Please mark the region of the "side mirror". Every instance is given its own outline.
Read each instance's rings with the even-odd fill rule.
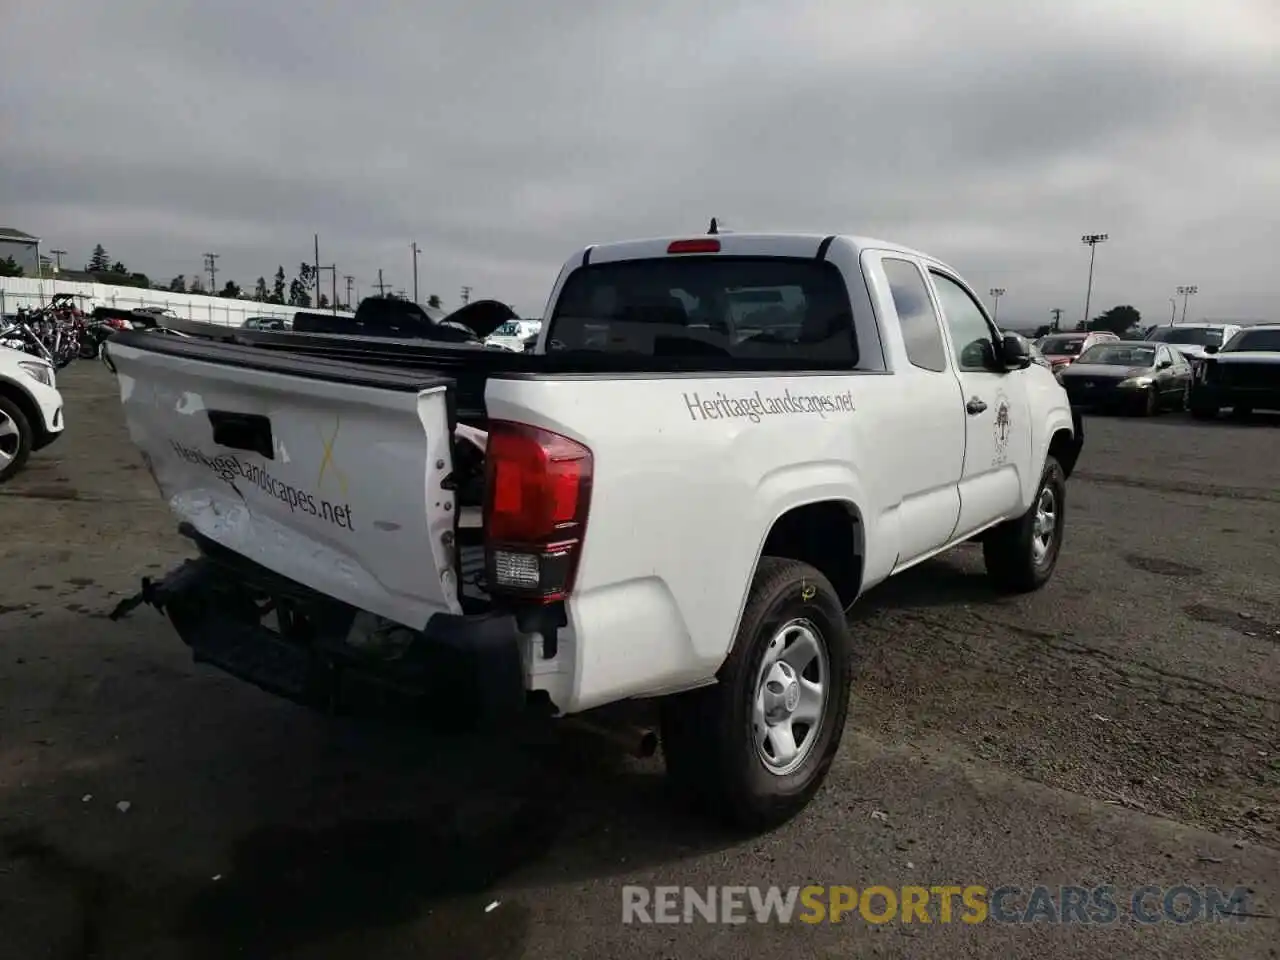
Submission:
[[[1031,365],[1033,359],[1026,343],[1020,337],[1005,334],[1000,344],[999,358],[1003,366],[1007,369],[1024,369]]]
[[[1157,365],[1157,369],[1165,369],[1169,368],[1173,365],[1171,360],[1166,359],[1160,361]]]
[[[1217,354],[1221,348],[1216,345],[1209,345],[1205,347],[1205,353],[1211,355]]]

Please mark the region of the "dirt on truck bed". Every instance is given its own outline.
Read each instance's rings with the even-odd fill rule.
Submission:
[[[105,618],[117,599],[190,553],[125,434],[113,379],[99,363],[77,363],[61,374],[68,433],[0,492],[0,957],[576,957],[873,955],[921,957],[1273,957],[1280,937],[1280,701],[1280,419],[1199,424],[1177,414],[1142,420],[1089,417],[1080,468],[1069,485],[1067,542],[1055,578],[1042,592],[1010,600],[988,589],[976,547],[924,565],[872,591],[852,616],[865,656],[843,749],[814,807],[777,833],[746,841],[711,831],[667,797],[658,760],[632,761],[577,733],[531,728],[505,741],[435,741],[421,733],[337,722],[301,710],[191,661],[162,616],[143,608],[119,623]],[[1018,886],[1107,883],[1120,890],[1121,918],[1115,924],[870,922],[855,914],[839,924],[623,924],[624,885]],[[1125,916],[1123,892],[1146,885],[1247,888],[1251,916],[1228,922],[1137,924]]]

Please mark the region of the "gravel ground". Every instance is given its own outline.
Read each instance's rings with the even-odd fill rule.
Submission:
[[[858,606],[853,623],[868,652],[843,747],[826,789],[807,813],[772,836],[745,841],[711,831],[667,798],[658,761],[630,761],[570,732],[531,731],[514,743],[434,742],[412,733],[328,721],[192,663],[164,620],[150,610],[113,624],[104,613],[144,575],[165,570],[188,552],[125,436],[111,377],[98,364],[77,364],[63,374],[71,432],[0,493],[0,957],[10,958],[331,957],[389,958],[902,956],[907,957],[1275,957],[1280,953],[1280,655],[1280,420],[1202,424],[1167,414],[1154,420],[1089,418],[1081,467],[1069,486],[1069,537],[1055,580],[1037,595],[1008,600],[986,589],[978,552],[965,548],[881,586]],[[1122,891],[1146,884],[1249,887],[1251,916],[1241,922],[1185,925],[907,924],[623,925],[622,885],[805,884],[1114,885]]]

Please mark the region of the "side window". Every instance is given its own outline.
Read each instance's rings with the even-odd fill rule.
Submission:
[[[980,308],[964,287],[944,274],[930,271],[951,337],[958,367],[961,371],[991,372],[990,360],[994,355],[994,331]]]
[[[884,258],[882,263],[900,325],[908,358],[914,367],[937,372],[946,371],[945,347],[936,313],[921,271],[911,262],[895,258]]]

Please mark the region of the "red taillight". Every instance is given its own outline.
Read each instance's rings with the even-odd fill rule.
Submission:
[[[590,449],[570,439],[529,425],[503,421],[490,421],[486,453],[486,497],[484,520],[489,591],[548,603],[565,598],[572,589],[588,515],[594,463]]]
[[[720,241],[716,239],[700,239],[677,240],[670,243],[667,249],[667,254],[685,254],[718,253],[721,249]]]

